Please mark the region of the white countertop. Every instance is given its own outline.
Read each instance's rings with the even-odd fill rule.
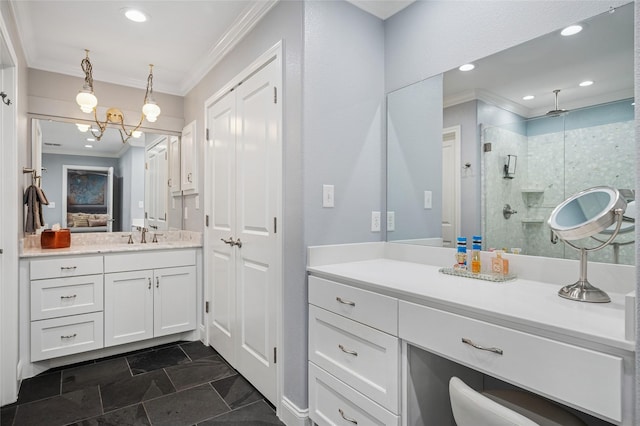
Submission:
[[[132,252],[194,248],[202,248],[202,236],[200,232],[178,231],[165,231],[157,243],[153,243],[150,235],[147,235],[147,243],[140,243],[140,236],[133,234],[133,244],[127,244],[129,233],[91,233],[72,235],[70,247],[54,249],[42,249],[39,244],[39,236],[35,236],[23,241],[20,253],[20,258],[28,258],[54,256],[97,254],[125,252]]]
[[[609,292],[612,302],[602,304],[578,302],[561,298],[556,294],[561,285],[520,278],[512,281],[498,283],[448,275],[438,272],[439,266],[381,257],[323,264],[312,264],[307,269],[314,276],[336,280],[412,302],[443,308],[450,311],[527,332],[594,347],[601,345],[618,350],[635,351],[635,342],[625,339],[625,294]]]

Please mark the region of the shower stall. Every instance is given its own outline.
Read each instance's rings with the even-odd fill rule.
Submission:
[[[576,251],[551,242],[551,231],[546,223],[552,210],[569,196],[587,188],[604,185],[619,189],[628,202],[635,199],[635,178],[636,160],[634,138],[634,112],[633,99],[619,101],[520,121],[498,126],[481,125],[481,142],[483,147],[482,194],[482,223],[486,249],[520,249],[522,254],[577,259],[579,255]],[[594,253],[590,260],[613,263],[635,264],[633,221],[629,221],[612,246]],[[597,241],[583,241],[589,246],[597,245]]]

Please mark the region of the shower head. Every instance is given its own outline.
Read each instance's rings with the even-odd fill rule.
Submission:
[[[558,89],[556,89],[552,92],[555,94],[555,108],[549,111],[544,115],[549,116],[556,117],[561,115],[567,112],[567,110],[563,109],[559,109],[558,104],[558,93],[562,90]]]

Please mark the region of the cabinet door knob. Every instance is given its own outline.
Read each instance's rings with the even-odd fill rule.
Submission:
[[[148,289],[151,289],[152,284],[151,279],[152,278],[148,278]]]
[[[156,288],[159,288],[159,277],[156,277]]]

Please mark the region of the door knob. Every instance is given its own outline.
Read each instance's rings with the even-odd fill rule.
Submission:
[[[235,242],[234,244],[240,248],[242,247],[242,243],[240,239],[238,238]]]

